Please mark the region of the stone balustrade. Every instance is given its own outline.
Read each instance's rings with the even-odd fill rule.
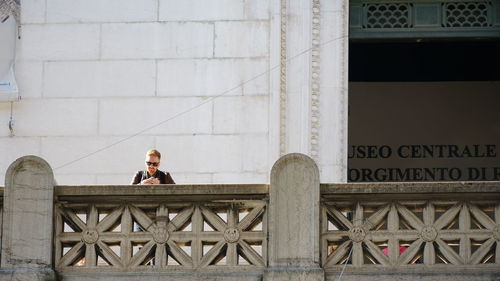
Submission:
[[[299,154],[289,154],[279,159],[271,172],[271,184],[118,186],[65,186],[55,185],[51,168],[44,160],[33,156],[22,157],[14,162],[7,172],[2,212],[2,247],[0,280],[262,280],[266,281],[285,280],[309,281],[340,280],[497,280],[500,275],[500,182],[336,184],[320,184],[318,168],[309,157]]]
[[[337,272],[344,268],[348,275],[378,272],[382,269],[385,274],[391,272],[421,272],[438,275],[460,270],[462,276],[454,277],[475,280],[471,275],[490,274],[492,279],[500,267],[500,204],[499,183],[482,183],[438,183],[330,185],[322,185],[322,213],[321,217],[322,265],[327,272]],[[489,280],[491,279],[482,275],[476,280]]]
[[[157,270],[208,269],[221,266],[226,270],[236,270],[240,267],[264,268],[265,264],[266,243],[267,239],[266,233],[267,185],[182,186],[138,186],[77,187],[61,186],[56,187],[55,228],[55,267],[58,272],[81,272],[98,269],[120,272]]]

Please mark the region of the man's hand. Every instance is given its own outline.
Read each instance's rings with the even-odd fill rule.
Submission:
[[[159,179],[152,177],[147,179],[146,179],[141,182],[141,184],[160,184],[160,183]]]

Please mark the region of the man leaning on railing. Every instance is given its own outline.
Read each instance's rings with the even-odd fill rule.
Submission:
[[[169,172],[164,172],[159,170],[160,165],[161,153],[155,149],[151,149],[146,153],[145,166],[146,169],[139,171],[135,174],[131,184],[175,184],[175,183]]]

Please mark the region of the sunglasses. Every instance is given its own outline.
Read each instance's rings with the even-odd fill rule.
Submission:
[[[159,164],[159,162],[146,162],[147,166],[152,166],[157,167]]]

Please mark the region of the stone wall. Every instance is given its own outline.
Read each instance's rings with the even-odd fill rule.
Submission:
[[[135,171],[143,169],[144,152],[154,146],[164,154],[162,169],[170,171],[178,183],[268,183],[270,167],[283,154],[297,152],[312,156],[320,168],[320,178],[326,182],[346,182],[347,156],[347,33],[348,1],[286,0],[190,0],[100,1],[26,0],[22,2],[20,37],[17,48],[16,74],[22,100],[13,103],[14,137],[9,137],[8,126],[0,126],[0,172],[18,157],[29,154],[43,157],[53,165],[58,184],[127,184]],[[11,103],[0,103],[0,125],[9,123],[11,112]]]
[[[5,171],[10,162],[23,155],[30,154],[42,156],[53,165],[57,181],[61,184],[127,184],[136,170],[143,169],[144,154],[149,148],[156,147],[164,154],[163,169],[170,171],[177,182],[268,182],[268,151],[269,65],[269,0],[244,0],[182,1],[160,0],[132,1],[93,1],[27,0],[22,2],[20,37],[17,49],[16,74],[22,100],[13,104],[14,136],[10,138],[7,126],[0,127],[0,171]],[[10,116],[10,103],[0,103],[0,123],[7,123]],[[104,151],[70,164],[65,164],[104,148]],[[166,122],[147,131],[141,131],[162,121]]]

